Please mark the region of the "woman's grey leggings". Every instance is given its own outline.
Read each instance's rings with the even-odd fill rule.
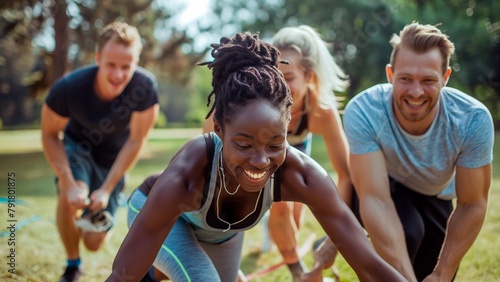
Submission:
[[[243,232],[238,233],[230,239],[222,243],[217,244],[201,242],[197,240],[191,227],[184,219],[179,218],[162,245],[156,258],[153,265],[168,276],[170,280],[175,282],[186,281],[212,281],[233,282],[237,281],[239,267],[243,242]],[[139,190],[135,190],[130,197],[128,205],[128,224],[129,228],[148,197]]]

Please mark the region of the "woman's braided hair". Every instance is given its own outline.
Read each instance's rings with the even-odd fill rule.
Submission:
[[[207,100],[207,106],[210,106],[212,95],[215,100],[206,118],[215,110],[215,118],[223,128],[224,123],[228,122],[231,116],[250,102],[256,100],[264,100],[282,112],[284,120],[288,123],[290,119],[290,107],[292,103],[290,91],[287,84],[278,68],[278,63],[287,63],[279,59],[280,54],[277,48],[259,39],[258,34],[238,33],[233,38],[222,37],[219,44],[211,44],[213,61],[200,63],[199,65],[207,65],[212,71],[212,85],[213,89]]]

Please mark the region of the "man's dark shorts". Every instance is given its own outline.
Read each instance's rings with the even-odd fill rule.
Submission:
[[[89,186],[89,195],[101,186],[110,170],[110,168],[105,168],[98,165],[96,163],[87,149],[87,147],[79,145],[77,142],[66,136],[65,136],[64,141],[65,149],[69,163],[74,179],[84,181]],[[104,210],[109,212],[114,218],[116,211],[120,204],[121,193],[124,187],[125,180],[123,176],[122,178],[115,187],[109,198],[108,206]],[[86,209],[84,215],[90,212],[90,211]],[[57,182],[57,176],[56,178],[56,184]]]

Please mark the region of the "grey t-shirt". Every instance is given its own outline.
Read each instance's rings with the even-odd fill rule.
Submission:
[[[365,154],[381,150],[384,155],[389,176],[417,192],[426,195],[437,195],[441,198],[450,199],[455,196],[454,174],[456,166],[468,168],[477,168],[491,163],[493,158],[493,150],[494,132],[492,119],[490,113],[482,103],[470,96],[456,89],[446,87],[442,89],[436,117],[428,131],[421,135],[412,135],[404,131],[396,120],[392,107],[392,84],[379,84],[364,91],[353,98],[346,106],[343,119],[345,131],[349,142],[351,153],[356,154]]]

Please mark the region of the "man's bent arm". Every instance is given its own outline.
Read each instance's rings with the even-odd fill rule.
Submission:
[[[59,135],[66,126],[69,120],[68,118],[60,116],[56,113],[45,103],[42,108],[41,121],[41,136],[43,149],[46,159],[51,166],[59,180],[68,183],[74,182],[74,180],[69,164],[63,143],[59,137]]]
[[[462,259],[475,240],[484,222],[486,215],[488,197],[492,174],[492,166],[489,164],[479,168],[471,169],[460,167],[456,167],[456,181],[457,205],[449,220],[445,239],[438,262],[432,276],[438,278],[442,281],[451,281],[455,274]]]
[[[410,281],[416,281],[416,277],[408,254],[404,232],[403,228],[391,197],[387,171],[383,154],[380,150],[379,151],[361,155],[350,154],[350,160],[351,176],[359,198],[361,216],[365,227],[376,250],[381,257],[400,272],[404,277]]]
[[[150,131],[154,124],[157,118],[159,110],[159,105],[156,104],[145,110],[140,112],[133,112],[130,123],[130,135],[129,137],[120,151],[112,166],[110,171],[100,188],[105,190],[107,192],[111,193],[116,185],[128,170],[133,167],[138,159],[141,149],[146,142]]]

